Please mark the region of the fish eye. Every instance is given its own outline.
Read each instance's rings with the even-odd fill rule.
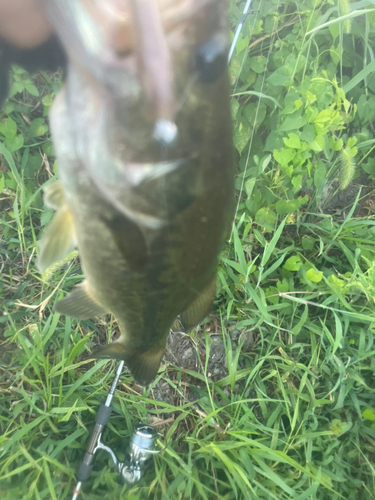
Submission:
[[[227,64],[227,47],[225,38],[221,36],[217,36],[200,46],[196,54],[196,68],[198,72],[199,79],[202,83],[209,84],[216,82],[225,71]]]

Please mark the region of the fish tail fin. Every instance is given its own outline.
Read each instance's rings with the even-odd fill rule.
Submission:
[[[120,342],[114,342],[114,343],[99,349],[93,353],[93,356],[97,358],[109,358],[121,360],[124,360],[132,375],[137,384],[144,386],[148,386],[155,378],[159,368],[165,349],[166,348],[157,346],[151,348],[146,351],[128,349],[126,345]]]

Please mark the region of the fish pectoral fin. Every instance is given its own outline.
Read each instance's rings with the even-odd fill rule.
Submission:
[[[49,184],[44,188],[44,192],[43,201],[46,206],[55,210],[59,210],[63,206],[65,202],[65,195],[61,181],[57,180]]]
[[[93,353],[93,356],[97,358],[106,358],[124,360],[132,375],[137,384],[144,386],[148,386],[153,381],[157,374],[165,349],[166,348],[157,346],[145,351],[130,349],[127,348],[126,344],[119,342],[114,342],[114,343],[99,349]]]
[[[212,307],[212,305],[216,295],[216,274],[214,277],[183,313],[180,316],[181,321],[187,333],[194,327],[200,323],[207,315]]]
[[[74,250],[76,244],[74,220],[71,212],[67,205],[63,204],[56,213],[47,227],[39,243],[38,268],[41,272],[45,271],[51,265],[61,260]]]
[[[82,320],[105,314],[109,312],[95,299],[87,281],[85,280],[74,290],[63,299],[56,304],[54,308],[56,312]]]

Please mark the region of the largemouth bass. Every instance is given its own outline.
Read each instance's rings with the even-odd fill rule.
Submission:
[[[51,20],[68,54],[69,66],[66,82],[53,104],[50,120],[60,179],[45,190],[45,203],[58,210],[41,240],[39,251],[39,267],[42,271],[77,247],[86,280],[55,306],[56,311],[82,320],[110,312],[117,318],[121,333],[118,340],[95,353],[96,357],[124,359],[136,382],[146,386],[154,379],[160,365],[170,328],[178,314],[188,331],[208,314],[215,297],[217,260],[232,219],[234,188],[227,65],[227,37],[226,0],[51,0],[44,3]]]

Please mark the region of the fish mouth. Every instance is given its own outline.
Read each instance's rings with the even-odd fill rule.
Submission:
[[[113,0],[99,3],[107,10],[108,16],[111,20],[106,27],[106,41],[112,57],[116,63],[121,65],[124,59],[135,57],[137,73],[149,104],[149,108],[155,122],[152,137],[164,150],[172,149],[176,145],[178,138],[178,130],[175,123],[176,105],[173,85],[174,77],[171,56],[167,40],[168,36],[185,27],[191,17],[210,0]]]

